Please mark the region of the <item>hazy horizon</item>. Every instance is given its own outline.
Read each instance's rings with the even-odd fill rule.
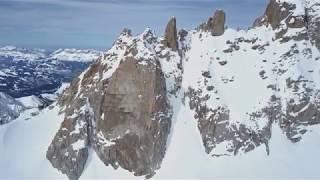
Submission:
[[[0,10],[2,13],[0,20],[2,23],[0,27],[0,45],[12,45],[20,47],[33,48],[55,49],[60,48],[81,48],[104,49],[108,48],[119,34],[123,28],[127,27],[133,31],[133,34],[138,34],[148,27],[155,31],[158,35],[162,35],[167,22],[174,15],[177,19],[178,28],[193,29],[206,20],[218,9],[222,9],[226,11],[227,15],[227,26],[233,28],[241,28],[245,29],[251,26],[255,18],[262,15],[268,0],[200,0],[196,1],[188,0],[118,0],[43,0],[2,0],[0,3]]]

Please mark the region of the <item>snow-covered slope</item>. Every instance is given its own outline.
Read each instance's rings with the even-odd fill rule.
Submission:
[[[19,118],[19,119],[28,120],[38,115],[41,111],[43,109],[47,107],[57,100],[58,98],[62,93],[65,88],[69,86],[69,84],[68,83],[64,83],[55,93],[49,94],[34,95],[22,97],[20,98],[14,98],[4,93],[0,92],[0,125],[6,124]]]
[[[213,158],[204,153],[205,149],[202,145],[201,137],[198,131],[196,121],[189,120],[193,115],[192,111],[187,107],[181,105],[178,98],[175,107],[175,116],[166,154],[160,169],[154,177],[154,179],[193,179],[240,178],[244,179],[249,178],[287,178],[319,179],[318,167],[313,164],[313,162],[318,162],[320,158],[317,154],[320,146],[318,139],[320,138],[319,127],[311,127],[312,132],[304,136],[302,141],[297,144],[289,142],[279,127],[274,126],[273,131],[273,136],[279,138],[273,138],[270,142],[270,150],[271,152],[269,156],[265,153],[265,149],[261,147],[250,153],[238,156],[230,156]],[[28,121],[24,121],[24,115],[16,121],[10,124],[4,126],[0,126],[0,149],[1,159],[0,163],[2,179],[20,179],[24,178],[35,179],[66,179],[66,177],[58,171],[54,169],[46,158],[46,152],[52,138],[58,130],[63,119],[63,114],[58,115],[59,109],[55,108],[51,110],[46,109],[39,115]],[[95,153],[91,152],[81,179],[145,179],[141,177],[135,177],[131,173],[120,168],[115,170],[110,166],[105,166]],[[17,149],[24,150],[16,153]]]
[[[49,55],[49,58],[52,59],[56,59],[62,61],[74,61],[87,62],[91,62],[96,60],[101,54],[101,52],[94,50],[88,50],[70,49],[58,49]]]
[[[20,113],[26,109],[26,107],[20,102],[8,95],[4,93],[0,92],[0,125],[8,123],[13,120],[19,117]]]
[[[129,30],[125,30],[115,42],[114,46],[78,77],[71,84],[56,104],[42,111],[40,115],[27,121],[23,120],[25,115],[21,115],[17,121],[0,127],[0,178],[56,178],[87,179],[96,178],[107,179],[134,178],[138,179],[149,178],[159,179],[268,178],[320,178],[320,174],[316,164],[319,160],[320,139],[320,53],[318,27],[319,3],[315,0],[271,0],[265,14],[255,22],[255,27],[246,31],[229,29],[223,30],[222,35],[216,35],[212,26],[224,27],[224,17],[221,11],[197,29],[188,31],[181,30],[177,36],[175,21],[173,17],[168,24],[164,38],[156,37],[150,29],[137,36],[132,36]],[[12,155],[17,147],[23,147],[24,151],[16,155]],[[25,166],[21,160],[30,164]]]
[[[32,179],[57,178],[62,178],[61,174],[53,169],[50,164],[45,158],[46,150],[45,150],[48,145],[48,141],[59,127],[62,120],[58,114],[58,108],[51,109],[53,110],[45,109],[40,115],[36,116],[31,120],[28,121],[24,120],[29,117],[29,114],[23,114],[15,121],[6,125],[0,126],[0,150],[1,158],[0,162],[1,172],[1,179],[23,179],[28,178]]]
[[[28,96],[20,98],[17,98],[17,100],[21,102],[25,107],[32,108],[37,108],[42,105],[43,102],[42,101],[39,97],[32,95],[33,96]]]

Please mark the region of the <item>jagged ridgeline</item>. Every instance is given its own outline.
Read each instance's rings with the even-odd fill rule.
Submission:
[[[187,117],[189,121],[195,121],[206,153],[214,157],[235,155],[248,153],[263,145],[267,154],[274,153],[269,146],[272,135],[272,127],[280,127],[290,142],[298,143],[309,130],[310,126],[320,124],[319,74],[320,70],[320,15],[320,3],[315,0],[271,0],[264,14],[254,22],[254,26],[248,30],[225,29],[226,14],[221,10],[216,11],[207,21],[194,30],[177,30],[175,18],[171,18],[165,30],[164,37],[156,37],[150,29],[134,37],[129,29],[125,29],[109,50],[75,80],[59,99],[58,104],[64,117],[63,121],[47,151],[47,158],[52,165],[71,179],[79,179],[83,171],[90,153],[96,153],[101,161],[107,166],[128,170],[136,176],[144,176],[149,179],[159,170],[169,148],[168,144],[173,122],[181,119],[177,113],[177,106],[183,107],[192,112],[193,116]]]

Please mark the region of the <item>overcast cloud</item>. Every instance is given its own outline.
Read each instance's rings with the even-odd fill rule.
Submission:
[[[62,47],[91,48],[102,49],[108,48],[124,27],[128,27],[136,34],[142,31],[147,27],[153,29],[157,34],[161,35],[170,16],[176,16],[179,28],[191,29],[204,22],[211,16],[216,9],[224,9],[227,14],[227,26],[235,28],[239,27],[245,28],[251,25],[254,19],[263,13],[268,0],[0,0],[0,44],[4,46],[8,44],[25,47],[55,48]]]

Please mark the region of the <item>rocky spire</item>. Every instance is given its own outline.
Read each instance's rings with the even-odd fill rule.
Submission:
[[[274,29],[280,28],[278,27],[280,26],[282,21],[285,20],[286,25],[290,28],[301,28],[305,26],[306,24],[305,19],[305,12],[297,13],[293,12],[297,9],[297,5],[284,1],[282,2],[278,0],[270,0],[270,1],[265,11],[264,15],[256,19],[253,25],[255,27],[265,25],[272,25],[270,26]]]
[[[176,24],[176,18],[174,17],[172,17],[169,21],[166,27],[165,34],[165,45],[170,48],[174,51],[177,51],[178,49],[178,40]]]
[[[216,12],[215,10],[214,16],[209,18],[207,22],[201,25],[200,24],[200,29],[211,32],[212,35],[215,36],[220,36],[224,34],[225,28],[226,15],[224,11],[222,10],[217,10]]]

